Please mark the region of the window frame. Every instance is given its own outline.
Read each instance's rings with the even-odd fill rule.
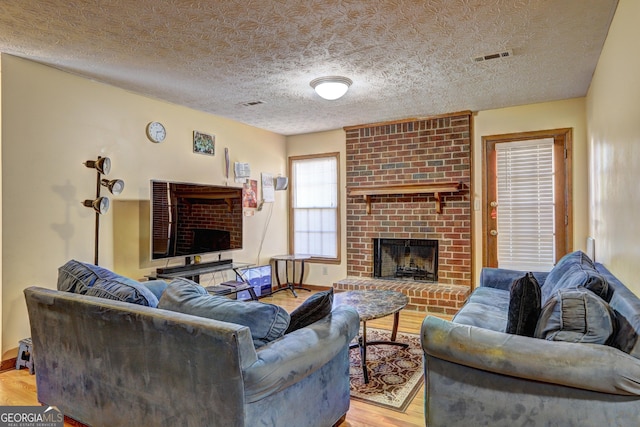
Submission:
[[[290,177],[289,202],[289,216],[288,220],[289,230],[289,247],[291,253],[297,253],[295,246],[295,225],[294,221],[295,217],[295,209],[293,205],[294,190],[296,185],[295,178],[293,174],[293,166],[296,161],[301,161],[313,159],[334,158],[336,163],[336,194],[337,198],[336,211],[336,258],[313,256],[307,262],[314,262],[330,264],[341,264],[341,230],[342,226],[341,211],[342,197],[340,161],[340,152],[330,152],[324,153],[295,156],[289,156],[288,161],[288,176]]]

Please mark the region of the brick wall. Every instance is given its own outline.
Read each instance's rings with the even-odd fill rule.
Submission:
[[[471,286],[471,204],[469,193],[471,154],[470,142],[471,114],[466,112],[445,117],[346,128],[346,158],[347,188],[375,185],[449,182],[455,181],[464,183],[464,189],[457,193],[441,193],[442,211],[437,214],[434,194],[372,196],[371,214],[367,216],[365,201],[360,197],[347,197],[347,276],[373,277],[373,238],[388,238],[439,239],[439,283]]]

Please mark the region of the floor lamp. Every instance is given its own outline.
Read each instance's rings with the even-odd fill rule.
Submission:
[[[124,181],[119,179],[109,180],[101,177],[109,174],[111,167],[111,160],[107,157],[98,157],[96,161],[90,160],[84,162],[85,167],[96,169],[96,197],[92,200],[90,199],[84,200],[82,204],[86,207],[92,208],[95,212],[95,236],[94,259],[94,264],[98,266],[99,242],[99,233],[100,215],[104,214],[108,211],[110,202],[108,198],[101,195],[101,188],[106,187],[112,195],[120,195],[124,188]]]

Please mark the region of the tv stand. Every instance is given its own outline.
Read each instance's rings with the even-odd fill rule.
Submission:
[[[221,266],[226,266],[233,263],[233,259],[227,259],[202,263],[186,263],[185,265],[179,266],[159,268],[156,269],[157,277],[162,278],[162,275],[170,275],[173,277],[184,277],[193,275],[195,270],[196,271],[211,269],[213,270],[210,272],[222,271],[228,269],[232,269],[232,267],[220,269]],[[190,256],[185,259],[190,262]],[[179,273],[186,273],[183,275],[177,274]],[[205,272],[198,274],[204,274]]]
[[[165,279],[186,278],[199,284],[201,274],[208,274],[218,272],[233,270],[239,280],[234,280],[223,283],[219,285],[209,286],[205,288],[208,292],[219,295],[226,295],[235,294],[242,291],[248,291],[252,300],[258,300],[257,296],[253,288],[238,270],[254,265],[249,263],[234,263],[232,259],[208,262],[188,264],[180,266],[160,268],[156,269],[156,274],[148,277],[155,279]]]

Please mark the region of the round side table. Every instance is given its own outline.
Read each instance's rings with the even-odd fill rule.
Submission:
[[[293,254],[289,255],[281,255],[273,256],[274,266],[277,284],[277,288],[272,292],[275,293],[284,290],[290,290],[296,299],[297,297],[296,290],[302,290],[311,291],[309,289],[302,287],[302,283],[304,275],[305,265],[305,261],[311,258],[311,255],[301,254]],[[279,262],[285,262],[285,281],[284,286],[280,279],[279,272]],[[296,262],[300,262],[300,274],[297,286],[295,282],[296,268]],[[290,263],[292,269],[291,278],[289,275],[289,267]]]

